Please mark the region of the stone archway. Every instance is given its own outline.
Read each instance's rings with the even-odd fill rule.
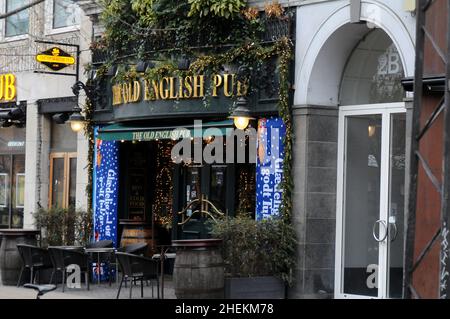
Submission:
[[[366,23],[350,24],[350,6],[348,1],[337,1],[300,7],[297,12],[306,11],[298,16],[296,59],[296,89],[294,99],[294,127],[295,133],[293,170],[295,182],[293,197],[294,223],[298,233],[300,243],[298,247],[299,263],[296,273],[297,285],[290,291],[292,298],[330,298],[334,296],[335,277],[336,195],[337,173],[337,149],[339,96],[341,80],[347,61],[356,46],[370,30]],[[397,46],[403,65],[405,76],[412,76],[414,72],[414,24],[411,17],[400,16],[401,1],[393,1],[388,6],[375,0],[362,0],[361,19],[385,31]],[[321,8],[329,12],[324,16],[315,15]],[[320,23],[316,19],[322,19]]]

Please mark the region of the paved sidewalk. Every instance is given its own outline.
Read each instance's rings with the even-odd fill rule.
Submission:
[[[84,284],[83,284],[81,289],[65,289],[64,294],[62,291],[61,285],[59,285],[57,290],[48,293],[41,299],[115,299],[118,291],[118,283],[113,283],[111,287],[106,282],[99,285],[96,283],[91,283],[89,292]],[[19,288],[12,286],[4,286],[0,285],[0,299],[36,299],[36,293],[34,290],[21,287]],[[164,297],[166,299],[176,299],[171,278],[165,278]],[[144,299],[152,299],[152,292],[151,285],[147,286],[144,282]],[[121,292],[120,299],[129,299],[130,284],[125,288],[123,284]],[[133,299],[140,299],[140,283],[139,283],[133,287]],[[156,285],[154,286],[154,298],[157,298]]]

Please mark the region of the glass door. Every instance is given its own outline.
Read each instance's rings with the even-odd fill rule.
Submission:
[[[405,117],[404,108],[400,104],[391,105],[387,104],[345,108],[340,111],[338,191],[338,212],[336,262],[336,297],[353,298],[400,298],[402,291],[403,265],[404,194],[405,164]]]

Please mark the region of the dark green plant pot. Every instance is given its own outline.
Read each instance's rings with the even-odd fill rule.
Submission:
[[[261,277],[231,277],[225,278],[225,298],[228,299],[285,299],[286,295],[286,288],[284,282],[279,278],[271,276],[263,276]]]

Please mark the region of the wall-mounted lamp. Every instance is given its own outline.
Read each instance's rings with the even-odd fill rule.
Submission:
[[[80,114],[81,110],[79,107],[77,111],[74,110],[74,113],[69,117],[68,122],[71,126],[71,128],[74,132],[78,132],[83,128],[86,121],[83,115]]]
[[[234,120],[234,124],[238,129],[243,130],[247,128],[249,124],[250,120],[254,119],[255,118],[251,117],[251,112],[248,106],[248,102],[247,98],[242,96],[243,97],[239,97],[235,104],[236,106],[232,113],[229,117],[230,118]]]
[[[76,105],[73,109],[73,113],[70,116],[68,120],[70,124],[73,131],[78,132],[83,128],[86,121],[85,117],[81,114],[82,110],[76,103]],[[81,90],[85,91],[87,97],[92,101],[94,98],[94,93],[91,87],[86,85],[80,81],[78,81],[72,86],[72,90],[74,94],[74,95],[78,97]]]

